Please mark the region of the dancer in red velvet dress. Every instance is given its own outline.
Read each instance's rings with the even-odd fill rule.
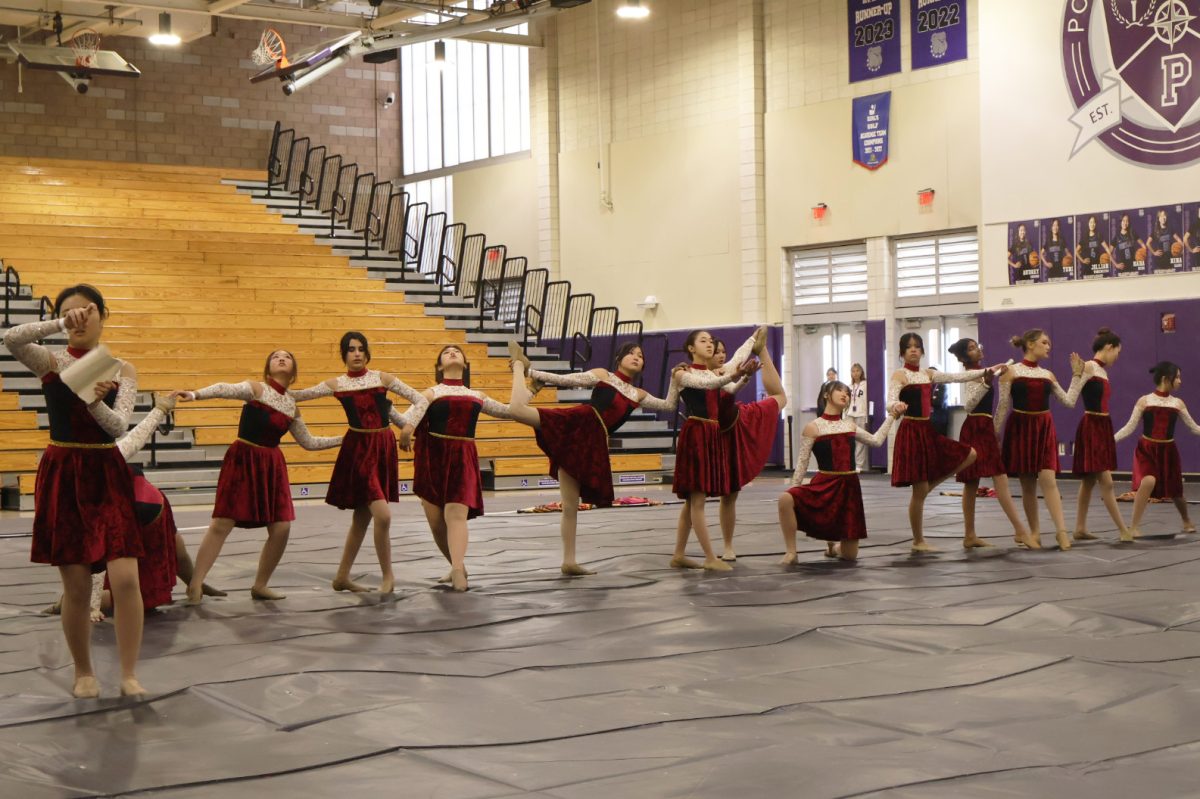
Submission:
[[[904,367],[891,375],[888,396],[889,411],[898,401],[906,404],[906,410],[896,435],[891,482],[896,487],[912,486],[912,492],[908,512],[913,538],[911,550],[915,554],[937,551],[923,539],[923,512],[925,499],[939,483],[975,463],[976,453],[970,447],[938,434],[930,423],[932,389],[934,383],[965,382],[981,379],[988,370],[980,369],[954,374],[919,367],[924,353],[923,339],[917,333],[906,333],[900,339],[899,352]],[[1003,371],[1005,367],[1001,365],[994,370]]]
[[[177,578],[187,585],[193,572],[193,565],[183,537],[178,533],[168,498],[145,478],[142,466],[127,462],[142,449],[175,405],[174,398],[160,396],[155,399],[155,406],[137,426],[115,443],[127,463],[133,478],[134,506],[144,550],[143,556],[138,559],[139,588],[145,613],[172,602],[172,591]],[[102,564],[97,564],[100,569],[92,575],[91,619],[95,622],[103,621],[113,608],[111,586]],[[54,615],[61,614],[61,597],[44,612]],[[206,595],[225,596],[224,592],[205,584]]]
[[[755,359],[746,362],[740,380],[722,386],[718,399],[718,420],[729,460],[729,491],[720,497],[719,516],[723,540],[722,561],[735,562],[737,558],[733,543],[736,526],[736,504],[741,489],[752,481],[763,469],[774,445],[779,416],[787,401],[781,378],[766,350],[766,337],[755,335],[749,339]],[[764,386],[768,396],[756,402],[744,403],[736,401],[736,395],[761,368]],[[719,339],[714,339],[714,356],[708,367],[715,372],[724,373],[726,360],[725,344]],[[690,508],[686,505],[681,508],[676,536],[686,539],[691,525]]]
[[[390,527],[391,513],[387,503],[399,501],[399,475],[397,442],[388,422],[393,422],[402,427],[405,442],[412,428],[407,416],[395,413],[387,394],[391,392],[409,401],[413,407],[406,413],[413,414],[426,401],[421,394],[390,374],[367,369],[371,356],[368,339],[359,331],[349,331],[342,336],[339,347],[348,373],[304,390],[290,392],[296,403],[326,396],[335,396],[345,411],[349,427],[344,437],[324,501],[340,509],[354,509],[342,556],[332,585],[335,591],[367,592],[370,588],[351,580],[351,570],[365,537],[368,522],[373,522],[374,543],[381,570],[380,594],[391,594],[394,589],[394,576],[391,559]]]
[[[1196,528],[1189,517],[1187,502],[1184,498],[1181,463],[1174,437],[1177,422],[1181,420],[1191,432],[1200,435],[1200,427],[1192,418],[1182,400],[1172,395],[1182,384],[1181,368],[1170,361],[1162,361],[1151,369],[1157,390],[1138,399],[1130,420],[1114,437],[1119,442],[1134,432],[1141,422],[1142,434],[1135,451],[1133,469],[1133,487],[1136,492],[1133,516],[1130,526],[1132,537],[1141,535],[1140,526],[1149,498],[1171,499],[1181,517],[1184,533],[1196,533]]]
[[[872,447],[883,446],[894,423],[907,410],[904,402],[892,403],[889,415],[873,436],[842,415],[850,403],[850,388],[837,380],[822,385],[816,408],[822,408],[822,415],[806,425],[802,432],[795,471],[788,490],[778,498],[779,519],[786,550],[780,564],[791,565],[797,561],[796,534],[800,529],[810,537],[827,542],[826,556],[852,562],[856,560],[860,541],[868,538],[860,482],[855,462],[855,442]],[[815,453],[818,464],[818,475],[804,483],[810,460]]]
[[[1061,550],[1071,549],[1072,539],[1066,528],[1056,477],[1058,469],[1057,441],[1054,423],[1049,410],[1050,396],[1056,396],[1065,407],[1074,407],[1082,386],[1083,361],[1076,355],[1071,356],[1073,378],[1069,391],[1064,392],[1052,372],[1039,364],[1050,356],[1051,344],[1049,337],[1041,329],[1031,329],[1022,335],[1012,337],[1011,342],[1023,351],[1023,361],[1013,365],[1001,379],[999,402],[994,422],[998,434],[1003,427],[1002,458],[1009,475],[1019,477],[1022,490],[1022,501],[1029,527],[1028,547],[1041,549],[1037,499],[1039,486],[1056,529],[1056,540]],[[1005,423],[1010,407],[1013,411],[1012,419]]]
[[[1132,534],[1126,527],[1118,506],[1111,473],[1117,466],[1117,460],[1114,430],[1109,411],[1110,386],[1107,371],[1120,356],[1121,339],[1106,327],[1099,330],[1092,344],[1093,358],[1085,363],[1082,378],[1081,397],[1086,408],[1075,433],[1072,472],[1081,478],[1074,535],[1075,540],[1091,540],[1097,537],[1088,531],[1087,514],[1093,487],[1099,482],[1103,502],[1118,529],[1120,541],[1132,541]]]
[[[644,357],[640,343],[624,343],[615,354],[613,372],[600,368],[569,374],[558,374],[533,369],[517,342],[509,342],[509,351],[513,365],[513,387],[509,408],[511,418],[535,429],[538,445],[550,460],[549,474],[559,482],[562,508],[561,535],[563,549],[562,574],[572,576],[595,574],[578,563],[576,553],[577,514],[580,500],[601,507],[612,506],[614,497],[608,439],[637,408],[673,412],[677,402],[655,397],[633,384],[644,368]],[[533,396],[526,386],[526,373],[539,385],[593,389],[589,403],[564,407],[532,408],[529,403]]]
[[[287,391],[297,378],[297,362],[288,350],[277,350],[268,356],[263,372],[263,381],[247,381],[237,384],[219,383],[194,391],[181,391],[174,394],[182,401],[217,399],[232,399],[244,402],[239,420],[238,437],[228,448],[220,471],[212,520],[198,551],[196,563],[187,592],[189,605],[199,604],[202,600],[204,580],[234,527],[246,529],[267,528],[267,539],[261,553],[251,596],[259,600],[280,600],[286,596],[269,588],[269,581],[285,550],[295,515],[286,461],[278,445],[288,431],[302,447],[309,450],[327,449],[341,445],[342,437],[313,437],[301,417],[295,401]]]
[[[687,417],[678,435],[673,489],[677,496],[686,500],[691,524],[706,556],[702,564],[685,557],[689,530],[681,525],[677,530],[676,543],[671,564],[673,568],[703,569],[728,572],[732,567],[717,558],[713,552],[704,515],[706,497],[730,494],[730,453],[720,427],[720,387],[744,377],[743,365],[759,341],[765,341],[766,331],[764,326],[736,352],[722,373],[710,372],[708,364],[716,352],[712,336],[705,330],[693,331],[685,340],[684,351],[693,360],[687,368],[673,370],[670,400],[677,391],[685,405]]]
[[[979,484],[982,478],[992,479],[997,500],[1013,528],[1015,542],[1021,546],[1028,546],[1029,533],[1021,519],[1011,496],[1007,474],[1003,463],[993,417],[994,395],[994,374],[986,369],[984,376],[963,385],[962,405],[967,414],[959,435],[959,443],[976,450],[976,460],[972,465],[957,473],[956,481],[963,484],[964,549],[992,546],[976,534],[975,521],[975,510]],[[974,339],[963,338],[950,346],[949,350],[969,372],[982,368],[983,350]]]
[[[420,497],[435,543],[452,568],[447,580],[455,591],[466,591],[468,587],[465,559],[468,543],[468,520],[483,514],[482,483],[475,437],[477,421],[481,413],[503,419],[511,418],[509,408],[468,387],[470,377],[469,364],[460,346],[452,344],[443,347],[435,363],[436,385],[422,392],[426,404],[417,405],[408,422],[416,425],[414,444],[414,492]]]
[[[136,396],[136,370],[128,363],[122,364],[116,383],[97,383],[94,401],[84,403],[58,375],[99,344],[108,311],[100,291],[84,283],[61,290],[54,304],[54,319],[11,327],[4,335],[4,343],[12,355],[41,379],[50,422],[51,442],[38,464],[31,561],[57,565],[63,582],[62,628],[74,662],[73,694],[80,698],[97,697],[100,689],[93,670],[90,649],[90,604],[92,564],[107,564],[117,609],[116,629],[123,695],[145,695],[135,673],[142,635],[143,614],[136,559],[144,553],[135,512],[132,477],[114,442],[127,431]],[[36,341],[63,332],[68,333],[68,348],[53,353]]]

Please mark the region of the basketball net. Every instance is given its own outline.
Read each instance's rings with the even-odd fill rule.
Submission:
[[[268,27],[261,35],[258,47],[252,52],[251,57],[256,64],[263,65],[274,63],[280,68],[288,66],[288,62],[286,58],[286,47],[283,39],[277,31]]]
[[[94,65],[101,41],[100,36],[94,29],[86,28],[74,34],[68,42],[75,55],[75,65],[82,67],[90,67]]]

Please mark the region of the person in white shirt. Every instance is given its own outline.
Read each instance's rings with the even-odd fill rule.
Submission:
[[[847,413],[848,419],[857,426],[865,429],[868,425],[869,407],[867,396],[867,382],[864,369],[860,363],[854,363],[851,368],[850,404]],[[858,472],[865,472],[869,470],[869,447],[859,441],[855,449],[855,467]]]

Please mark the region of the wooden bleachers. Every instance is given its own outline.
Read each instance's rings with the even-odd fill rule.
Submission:
[[[472,364],[473,386],[506,402],[511,378],[505,360],[487,357],[487,345],[468,343],[462,330],[446,330],[442,317],[430,316],[341,255],[220,179],[259,179],[255,171],[97,162],[0,158],[0,260],[19,271],[22,284],[52,298],[63,286],[82,281],[98,286],[112,308],[103,339],[115,354],[136,364],[140,391],[166,391],[259,377],[268,352],[281,347],[296,353],[303,387],[343,372],[337,342],[344,330],[359,329],[369,336],[374,357],[371,367],[389,371],[420,390],[431,384],[433,360],[443,343],[462,344]],[[49,433],[38,429],[36,412],[20,409],[15,392],[0,390],[0,472],[9,484],[16,475],[23,494],[32,491],[32,474]],[[528,428],[508,421],[482,421],[478,433],[480,457],[493,460],[496,474],[543,476],[547,466]],[[179,406],[176,417],[178,428],[191,431],[195,447],[225,447],[235,439],[240,402],[216,401]],[[310,453],[289,442],[284,446],[294,484],[327,483],[337,450]],[[303,404],[302,416],[318,436],[343,432],[344,416],[333,399]],[[615,469],[647,470],[661,467],[658,455],[615,455]],[[411,478],[411,455],[402,452],[401,478]],[[541,392],[538,402],[555,402],[553,389]]]

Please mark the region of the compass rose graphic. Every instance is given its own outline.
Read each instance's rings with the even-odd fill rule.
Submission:
[[[1183,0],[1171,0],[1158,8],[1151,26],[1157,39],[1168,46],[1174,52],[1175,45],[1183,39],[1190,31],[1190,23],[1197,18],[1190,13]]]

